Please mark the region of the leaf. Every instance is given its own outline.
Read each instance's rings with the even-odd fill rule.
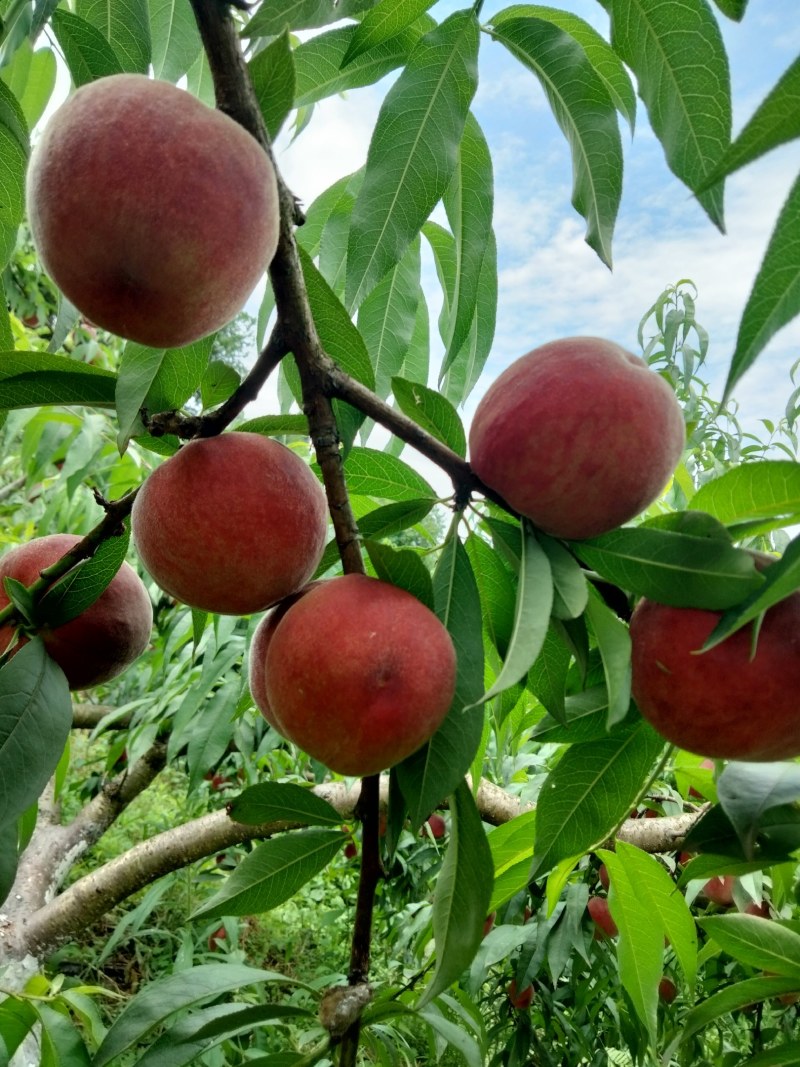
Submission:
[[[750,966],[775,973],[778,977],[788,977],[800,983],[800,934],[783,927],[777,922],[746,914],[732,914],[702,918],[697,921],[725,951],[736,959]]]
[[[605,85],[581,46],[572,35],[553,23],[540,18],[508,18],[495,25],[493,35],[525,66],[540,80],[554,115],[570,146],[573,166],[572,205],[587,220],[586,241],[608,267],[612,263],[611,242],[622,190],[622,148],[615,107]]]
[[[793,804],[800,799],[800,766],[789,762],[768,764],[731,762],[727,764],[717,781],[717,791],[720,803],[741,841],[745,858],[752,859],[755,855],[756,841],[764,813],[773,808]]]
[[[346,841],[346,835],[340,830],[299,830],[283,834],[259,845],[242,860],[218,892],[193,913],[192,917],[228,915],[246,915],[268,911],[289,899],[312,878],[326,867]]]
[[[364,301],[358,311],[358,326],[367,347],[375,371],[376,391],[381,398],[386,399],[392,387],[393,378],[401,369],[413,336],[420,296],[420,243],[418,239],[413,241],[399,263],[389,272]]]
[[[744,15],[748,0],[715,0],[716,5],[722,13],[732,20],[740,22]]]
[[[259,416],[236,426],[237,431],[261,433],[267,436],[308,436],[308,420],[304,414],[285,414],[272,416]]]
[[[28,137],[25,120],[20,106],[11,90],[4,82],[0,80],[0,266],[4,266],[10,259],[14,251],[17,230],[24,216],[24,181],[29,149]]]
[[[734,467],[700,487],[689,502],[691,508],[709,513],[726,525],[755,519],[783,516],[789,519],[800,515],[800,463],[787,460],[763,460]]]
[[[742,1008],[781,994],[795,991],[797,983],[796,979],[764,977],[757,977],[738,982],[723,989],[709,997],[684,1016],[681,1025],[680,1035],[676,1042],[683,1043],[695,1033],[708,1027],[718,1019]]]
[[[445,543],[433,576],[434,600],[437,615],[449,631],[457,654],[456,692],[453,705],[442,725],[430,741],[396,767],[398,780],[408,807],[412,827],[418,827],[444,796],[454,791],[468,770],[480,742],[483,719],[480,709],[464,710],[466,706],[473,705],[483,690],[483,648],[480,597],[468,555],[454,527]]]
[[[602,660],[608,696],[608,711],[607,724],[609,728],[625,719],[629,711],[631,678],[631,642],[627,626],[606,606],[594,588],[590,586],[586,614],[595,636]]]
[[[639,94],[646,106],[651,126],[662,145],[669,168],[693,191],[697,191],[730,144],[731,122],[730,79],[726,51],[717,22],[705,0],[686,0],[677,8],[674,0],[610,0],[612,46],[637,77]],[[722,188],[716,187],[698,195],[698,200],[711,219],[720,229],[724,229]]]
[[[800,249],[796,237],[800,221],[800,176],[794,183],[781,210],[743,313],[738,332],[736,346],[732,359],[721,403],[725,402],[743,375],[755,361],[762,350],[779,329],[793,319],[800,310]]]
[[[186,74],[201,52],[202,45],[196,22],[190,5],[183,0],[148,0],[152,54],[151,59],[155,78],[175,83]]]
[[[380,0],[364,17],[356,27],[341,63],[342,68],[346,66],[363,53],[392,38],[414,21],[436,2],[434,0]]]
[[[293,53],[290,44],[288,31],[284,31],[262,51],[258,52],[248,63],[248,68],[260,109],[270,137],[274,141],[280,131],[294,104],[295,92],[295,74]]]
[[[80,16],[59,7],[51,16],[51,25],[62,50],[73,81],[77,88],[101,77],[122,73],[123,69],[119,58],[101,31]]]
[[[128,1003],[106,1034],[92,1062],[92,1067],[103,1067],[145,1037],[157,1026],[163,1023],[177,1012],[242,987],[273,981],[286,982],[292,980],[276,972],[254,968],[235,963],[221,963],[191,967],[145,985]]]
[[[527,811],[515,817],[508,822],[490,830],[487,836],[494,867],[494,884],[487,914],[494,910],[518,892],[526,887],[533,853],[536,811]]]
[[[107,538],[96,549],[93,556],[74,567],[50,587],[37,605],[37,621],[51,627],[61,626],[80,615],[99,598],[118,572],[125,558],[130,537],[129,519],[124,525],[124,533]]]
[[[535,725],[530,737],[540,743],[580,743],[603,739],[610,735],[607,728],[608,708],[608,697],[605,685],[598,685],[581,692],[568,695],[564,700],[564,718],[557,718],[552,714],[543,718]],[[637,714],[635,710],[617,725],[617,729],[627,728],[631,714]]]
[[[697,936],[694,919],[683,895],[677,892],[669,873],[656,858],[625,842],[616,842],[615,852],[601,851],[597,855],[606,864],[610,878],[609,902],[612,916],[620,931],[618,954],[621,978],[643,1022],[653,1031],[658,998],[658,984],[663,972],[663,945],[666,938],[675,954],[690,986],[694,987],[697,965]]]
[[[403,461],[385,452],[361,447],[353,447],[347,457],[344,469],[349,491],[355,494],[381,499],[399,501],[417,500],[425,497],[436,500],[436,493],[426,480]]]
[[[463,458],[466,454],[466,436],[463,425],[457,411],[449,401],[439,393],[419,383],[395,375],[391,380],[391,389],[400,410],[433,436],[445,444]]]
[[[615,107],[626,119],[633,133],[636,113],[636,103],[635,92],[629,76],[619,57],[607,41],[587,22],[571,12],[553,8],[527,4],[516,4],[499,12],[490,20],[494,26],[507,19],[530,17],[547,20],[574,38],[584,51],[588,60],[603,83]]]
[[[42,1053],[41,1064],[51,1064],[55,1067],[91,1067],[91,1058],[79,1031],[68,1016],[41,1002],[35,1007],[41,1026],[40,1040]]]
[[[120,364],[115,397],[119,424],[118,439],[119,449],[123,452],[138,423],[140,410],[145,410],[150,414],[179,409],[199,387],[207,367],[214,339],[212,335],[189,345],[178,348],[156,349],[133,342],[126,343]]]
[[[763,584],[764,579],[757,571],[751,554],[720,540],[641,526],[621,528],[600,536],[571,544],[571,549],[580,560],[595,570],[605,579],[627,591],[670,606],[722,610],[734,605]]]
[[[522,525],[522,549],[513,628],[508,650],[500,673],[491,687],[476,703],[481,704],[494,697],[520,680],[534,663],[544,643],[547,632],[552,602],[552,578],[548,559],[539,544],[532,526],[524,519]]]
[[[780,145],[800,137],[800,57],[792,63],[760,105],[703,183],[703,189],[708,188],[725,177]]]
[[[472,961],[483,936],[483,928],[489,905],[494,877],[492,856],[478,811],[468,785],[462,781],[451,798],[452,821],[450,842],[437,880],[433,908],[433,924],[436,949],[436,966],[431,982],[425,989],[418,1005],[422,1007],[455,982]]]
[[[533,693],[550,715],[561,723],[566,724],[565,692],[569,666],[572,658],[570,651],[551,625],[547,630],[542,647],[534,663],[527,673],[527,689]]]
[[[788,545],[782,558],[766,567],[763,573],[763,583],[745,599],[723,615],[703,645],[703,650],[706,651],[721,643],[725,638],[748,623],[760,617],[763,613],[800,588],[800,538],[795,538]]]
[[[106,407],[113,406],[116,378],[113,373],[63,356],[40,352],[19,352],[0,352],[0,410],[51,405],[67,405],[76,404]]]
[[[245,28],[243,36],[248,37],[278,35],[285,29],[296,30],[319,27],[343,18],[354,17],[374,6],[376,0],[340,0],[336,5],[329,0],[264,0]]]
[[[58,764],[72,725],[71,699],[63,673],[47,655],[41,639],[33,639],[19,649],[0,670],[0,827],[13,822],[38,798]]]
[[[18,862],[18,831],[15,822],[0,825],[0,910],[10,893],[16,877]],[[2,1014],[0,1014],[0,1038],[5,1032],[2,1025]]]
[[[538,878],[564,859],[585,854],[608,840],[636,803],[650,780],[655,764],[665,747],[665,741],[645,722],[640,720],[632,727],[601,740],[571,745],[544,781],[538,801],[536,827],[536,847],[529,879]]]
[[[498,288],[496,239],[491,230],[481,269],[476,307],[469,334],[463,346],[457,354],[440,384],[444,394],[453,404],[463,404],[477,383],[492,348],[496,323]]]
[[[455,263],[454,292],[450,294],[446,349],[440,373],[442,379],[467,341],[476,311],[483,262],[492,234],[493,192],[493,173],[491,155],[484,134],[471,111],[467,117],[458,151],[458,162],[452,178],[444,194],[443,201],[454,239]]]
[[[354,206],[349,238],[346,294],[348,307],[356,307],[401,257],[444,192],[456,166],[457,154],[469,106],[477,86],[478,24],[473,12],[457,12],[421,39],[383,103],[370,144],[363,184]]]
[[[37,1022],[37,1014],[29,1001],[16,998],[10,995],[0,1004],[0,1062],[3,1067],[8,1067],[9,1061],[19,1046]],[[1,1060],[4,1049],[7,1054],[5,1061]]]
[[[203,374],[200,383],[201,402],[204,410],[208,410],[225,401],[232,395],[241,383],[240,375],[233,367],[221,360],[210,360]]]
[[[343,69],[342,62],[358,27],[348,26],[315,36],[299,45],[294,51],[296,78],[296,105],[301,107],[310,105],[320,100],[355,88],[373,84],[404,63],[422,36],[435,25],[431,17],[423,16],[388,40],[373,47]]]
[[[588,598],[588,586],[586,577],[578,562],[562,543],[538,531],[537,538],[550,563],[554,589],[553,614],[555,618],[565,620],[578,618],[585,610]]]
[[[422,521],[431,510],[436,502],[432,499],[422,499],[397,502],[380,507],[359,518],[359,531],[363,539],[387,537],[407,529]],[[326,547],[314,577],[320,577],[340,560],[336,540],[332,540]]]
[[[125,0],[119,3],[109,3],[105,0],[76,0],[76,13],[101,32],[113,49],[124,71],[147,74],[151,56],[150,27],[146,0]]]
[[[40,48],[34,52],[32,44],[27,39],[17,49],[10,64],[2,68],[0,75],[17,101],[24,116],[27,129],[31,129],[39,122],[52,95],[56,82],[57,66],[54,52],[49,48]],[[26,129],[24,141],[20,142],[27,151],[28,138]]]
[[[471,531],[466,539],[466,548],[479,590],[484,627],[501,657],[506,654],[513,630],[516,594],[511,575],[496,551],[482,537]]]
[[[245,790],[231,801],[228,809],[231,819],[249,825],[259,825],[285,821],[290,824],[340,826],[343,818],[327,801],[317,796],[308,788],[291,783],[262,782]]]
[[[222,759],[233,741],[235,710],[242,684],[238,678],[233,678],[221,685],[204,705],[202,715],[192,725],[186,753],[186,763],[189,774],[188,788],[191,793],[197,789],[205,773]]]
[[[387,545],[374,541],[366,541],[365,546],[378,578],[405,590],[413,595],[430,610],[434,610],[433,589],[430,573],[417,552],[412,549],[394,549]]]

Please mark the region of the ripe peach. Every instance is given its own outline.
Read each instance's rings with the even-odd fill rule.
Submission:
[[[440,839],[444,837],[447,829],[445,819],[437,813],[433,813],[427,820],[427,825],[434,839]]]
[[[599,880],[604,889],[608,890],[610,886],[610,877],[606,865],[602,864],[599,869],[598,876],[599,874]]]
[[[152,608],[149,596],[137,574],[126,562],[98,599],[78,617],[56,628],[43,627],[39,632],[48,653],[64,672],[70,689],[85,689],[107,681],[122,673],[147,648],[152,626]],[[82,539],[73,534],[51,534],[33,540],[10,550],[0,561],[0,609],[10,603],[2,584],[5,577],[11,577],[29,586],[38,579],[42,570],[52,565]],[[13,636],[14,627],[7,625],[0,628],[0,653],[7,648]]]
[[[522,989],[518,991],[516,980],[513,978],[508,987],[507,992],[508,998],[513,1008],[517,1010],[525,1010],[529,1009],[532,1003],[534,994],[534,989],[532,984],[527,985]]]
[[[639,514],[662,492],[681,456],[685,438],[683,414],[669,385],[641,359],[611,342],[592,337],[577,337],[550,342],[518,359],[497,378],[477,407],[469,435],[471,463],[478,476],[522,514],[553,536],[571,539],[589,538],[607,532]]]
[[[334,771],[348,775],[366,776],[388,768],[410,755],[434,734],[451,706],[455,688],[456,656],[450,636],[435,615],[408,592],[381,581],[352,573],[323,583],[305,593],[283,616],[268,645],[265,666],[267,698],[285,736]]]
[[[658,987],[658,994],[661,1001],[667,1004],[671,1004],[676,999],[677,993],[677,987],[674,981],[668,977],[663,977],[660,981]]]
[[[298,590],[310,578],[324,551],[328,511],[324,491],[306,463],[284,445],[258,434],[234,432],[189,442],[151,474],[138,493],[132,509],[132,535],[143,564],[162,589],[191,607],[223,614],[247,614],[259,612]]]
[[[800,687],[800,593],[794,593],[767,611],[758,635],[755,657],[751,658],[752,629],[747,625],[707,652],[698,652],[720,619],[720,613],[706,610],[670,607],[642,599],[636,607],[631,620],[633,696],[643,716],[670,742],[698,755],[745,761],[766,761],[790,759],[800,754],[800,709],[796,698]]]
[[[706,882],[702,890],[703,895],[712,903],[722,907],[728,907],[732,905],[733,901],[733,891],[735,880],[734,876],[717,876]]]
[[[618,928],[611,915],[608,900],[604,897],[590,896],[587,905],[587,909],[596,927],[595,938],[600,941],[606,937],[616,937],[618,933]]]
[[[46,270],[65,295],[94,323],[121,336],[154,347],[173,347],[187,344],[222,327],[240,310],[275,254],[279,230],[278,194],[273,166],[255,138],[223,113],[209,108],[192,95],[169,84],[131,73],[102,78],[78,89],[53,116],[32,155],[27,178],[27,201],[33,238]]]

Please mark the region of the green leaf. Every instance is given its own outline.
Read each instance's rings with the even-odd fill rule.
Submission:
[[[420,298],[420,243],[417,238],[411,244],[399,263],[389,272],[364,301],[358,311],[358,327],[367,347],[375,371],[376,393],[385,400],[392,387],[393,378],[400,370],[406,357],[413,335]]]
[[[564,712],[563,719],[557,718],[552,714],[540,720],[533,728],[531,738],[540,743],[579,743],[603,739],[607,737],[608,697],[605,685],[598,685],[578,693],[568,695],[564,700]],[[628,723],[628,716],[618,727],[626,727]]]
[[[622,149],[615,106],[604,83],[589,60],[583,48],[571,34],[548,20],[528,17],[505,19],[495,26],[493,34],[510,52],[540,80],[556,120],[567,138],[572,153],[573,171],[572,205],[587,220],[586,241],[608,267],[612,263],[611,243],[622,187]]]
[[[536,849],[529,878],[538,878],[562,860],[581,855],[601,845],[610,838],[638,800],[652,776],[655,764],[665,747],[665,742],[646,722],[639,720],[632,728],[618,731],[604,739],[570,746],[544,781],[538,801],[536,827]]]
[[[101,32],[112,47],[124,71],[147,74],[151,56],[150,26],[147,0],[124,0],[124,2],[110,3],[106,0],[76,0],[76,13]]]
[[[422,499],[397,502],[380,507],[361,517],[358,523],[362,539],[387,537],[407,529],[422,521],[436,503],[433,499]],[[340,560],[336,540],[331,540],[326,547],[314,576],[319,577]]]
[[[391,380],[391,389],[400,410],[433,436],[444,443],[463,458],[466,454],[466,436],[463,425],[457,411],[449,401],[439,393],[419,383],[395,375]]]
[[[433,589],[430,573],[417,552],[412,549],[396,549],[376,541],[366,541],[365,546],[378,578],[408,591],[429,609],[434,610]]]
[[[551,625],[547,630],[540,652],[527,674],[527,688],[556,720],[565,725],[567,721],[566,716],[565,693],[568,671],[571,660],[571,652]]]
[[[162,1024],[177,1012],[240,988],[265,982],[286,982],[292,980],[276,972],[254,968],[235,963],[222,963],[191,967],[145,985],[127,1004],[106,1035],[92,1062],[92,1067],[103,1067],[145,1037],[156,1027]]]
[[[493,698],[523,678],[536,659],[544,643],[548,628],[553,594],[552,576],[548,559],[540,546],[533,528],[527,521],[522,520],[522,549],[513,628],[508,650],[500,673],[491,687],[476,703],[481,704]]]
[[[13,822],[38,798],[59,762],[72,725],[71,699],[63,673],[47,655],[41,639],[34,639],[25,644],[0,670],[0,827]]]
[[[41,1064],[51,1064],[55,1067],[91,1067],[91,1058],[79,1031],[75,1026],[69,1016],[61,1013],[45,1003],[39,1003],[35,1006],[41,1026],[40,1038],[42,1055]]]
[[[730,143],[731,125],[730,79],[726,52],[718,24],[705,0],[686,0],[679,5],[673,0],[610,0],[612,46],[637,77],[639,94],[645,103],[652,128],[662,145],[667,162],[674,174],[694,192],[699,189]],[[715,224],[723,230],[722,188],[716,187],[698,195],[698,200]]]
[[[211,359],[208,364],[200,382],[200,392],[203,409],[207,410],[225,402],[235,391],[241,383],[240,375],[233,367],[221,360]]]
[[[37,1022],[37,1014],[29,1001],[9,996],[0,1005],[0,1062],[3,1067],[8,1067],[9,1061],[19,1046]],[[2,1058],[4,1049],[7,1055],[4,1061]]]
[[[743,18],[748,0],[715,0],[716,5],[720,11],[730,19],[738,22]]]
[[[577,561],[561,542],[537,531],[537,538],[550,563],[554,589],[553,612],[555,618],[565,620],[578,618],[585,610],[588,598],[588,586],[585,574]]]
[[[477,383],[491,350],[495,332],[498,291],[496,238],[491,230],[481,269],[477,301],[470,331],[464,344],[453,360],[440,385],[445,396],[454,404],[463,404]]]
[[[762,572],[763,580],[762,584],[741,602],[723,615],[703,645],[703,650],[706,651],[721,643],[725,638],[748,623],[760,617],[763,613],[800,588],[800,538],[795,538],[788,545],[782,558],[771,564]]]
[[[91,557],[74,567],[50,587],[37,605],[37,621],[53,628],[64,624],[80,615],[97,600],[114,578],[124,561],[130,537],[129,520],[124,523],[124,533],[108,538],[101,543]]]
[[[695,1033],[708,1027],[718,1019],[742,1008],[781,994],[796,991],[797,979],[765,977],[758,977],[737,982],[712,995],[684,1016],[681,1023],[680,1035],[675,1044],[683,1043]],[[752,1061],[748,1058],[748,1066]]]
[[[246,915],[268,911],[289,899],[312,878],[326,867],[346,841],[346,835],[339,830],[298,830],[275,837],[259,845],[241,861],[220,890],[196,911],[191,917],[229,915]]]
[[[236,431],[261,433],[267,436],[308,436],[308,420],[304,414],[284,414],[272,416],[260,416],[237,425]]]
[[[658,983],[662,976],[664,938],[668,939],[690,986],[694,987],[697,965],[697,935],[694,919],[683,895],[676,892],[674,883],[668,872],[656,858],[627,843],[617,842],[615,852],[601,851],[597,854],[607,866],[610,878],[609,902],[612,916],[620,931],[618,954],[621,978],[643,1022],[653,1031],[657,1005]]]
[[[356,28],[341,63],[342,68],[347,66],[360,55],[395,36],[434,4],[436,0],[382,0],[365,15]]]
[[[24,181],[29,149],[28,137],[25,120],[20,106],[11,90],[4,81],[0,81],[0,267],[4,266],[10,259],[14,251],[17,230],[24,216]]]
[[[122,73],[123,67],[112,46],[100,30],[80,16],[59,7],[51,16],[51,25],[62,50],[73,81],[76,87],[86,84],[101,77]]]
[[[442,725],[430,741],[397,767],[398,780],[408,807],[412,826],[418,827],[445,795],[455,790],[469,768],[481,739],[483,715],[480,709],[464,710],[468,705],[473,705],[483,690],[483,651],[481,606],[477,583],[466,551],[454,526],[444,545],[433,576],[435,612],[451,634],[457,655],[456,691],[453,705]]]
[[[483,928],[489,905],[494,877],[491,852],[476,805],[468,785],[462,781],[451,798],[452,821],[450,842],[437,880],[433,908],[433,924],[436,949],[436,966],[432,980],[424,991],[418,1006],[422,1007],[455,982],[472,961],[483,936]]]
[[[1,352],[0,357],[0,409],[4,409],[75,404],[105,407],[113,407],[116,382],[116,374],[63,356],[40,352]]]
[[[457,154],[469,106],[477,86],[478,24],[473,12],[457,12],[421,39],[410,56],[404,69],[384,100],[369,147],[364,182],[354,206],[348,246],[347,306],[356,308],[380,280],[399,261],[444,192],[456,166]]]
[[[55,88],[57,68],[55,56],[51,48],[40,48],[34,52],[32,44],[26,39],[15,52],[11,63],[0,70],[0,76],[9,88],[18,102],[28,129],[32,129],[40,120]],[[27,147],[27,130],[24,138],[23,146]]]
[[[494,885],[487,913],[491,912],[527,886],[529,872],[533,853],[536,811],[527,811],[515,817],[508,822],[490,830],[487,836],[494,867]]]
[[[436,500],[436,493],[426,480],[403,461],[385,452],[361,447],[353,447],[347,457],[344,469],[349,491],[355,494],[380,499],[398,501],[415,500],[426,497]]]
[[[597,592],[590,586],[586,614],[601,654],[608,696],[608,711],[607,724],[609,728],[625,719],[628,714],[630,705],[631,667],[631,644],[628,628],[604,603]]]
[[[189,775],[188,789],[191,793],[196,790],[208,769],[218,764],[230,747],[233,740],[234,730],[234,715],[241,688],[241,681],[236,676],[220,686],[203,706],[202,714],[192,725],[186,753],[186,764]]]
[[[501,658],[506,655],[514,624],[516,592],[510,573],[495,550],[479,535],[470,532],[466,541],[466,548],[479,589],[484,626]]]
[[[328,802],[317,796],[308,788],[291,783],[262,782],[245,790],[231,801],[228,809],[231,819],[249,825],[258,825],[282,822],[289,824],[341,826],[342,817]]]
[[[580,560],[595,570],[605,579],[627,591],[670,606],[722,610],[734,605],[763,584],[764,579],[756,570],[752,555],[721,540],[701,537],[648,527],[623,527],[587,541],[571,543],[571,549]]]
[[[764,815],[769,810],[796,803],[800,797],[800,766],[792,763],[746,763],[732,762],[728,763],[716,782],[719,800],[741,843],[745,857],[751,859],[755,857],[757,839]]]
[[[429,16],[423,16],[391,38],[373,47],[342,69],[342,63],[358,27],[348,26],[315,36],[299,45],[294,52],[296,76],[296,106],[307,106],[320,100],[355,88],[373,84],[398,67],[404,64],[420,39],[435,24]]]
[[[760,917],[743,914],[732,914],[698,919],[699,924],[725,951],[736,959],[750,966],[775,973],[777,976],[791,978],[800,983],[800,934],[783,927],[778,923]]]
[[[153,72],[156,79],[169,81],[174,84],[186,74],[201,52],[202,44],[191,6],[186,0],[148,0]]]
[[[495,26],[508,19],[527,17],[539,18],[551,22],[574,38],[584,51],[588,60],[603,83],[617,110],[624,116],[633,132],[636,114],[636,102],[635,93],[630,77],[617,54],[606,40],[588,23],[573,13],[559,9],[527,4],[515,4],[492,16],[491,23]]]
[[[248,37],[279,35],[284,29],[297,30],[320,27],[343,18],[356,16],[374,6],[376,0],[340,0],[336,5],[329,0],[264,0],[245,28],[243,36]]]
[[[748,1067],[798,1067],[800,1063],[800,1041],[793,1041],[766,1050],[756,1055],[748,1055],[746,1063]]]
[[[364,172],[359,170],[338,180],[322,192],[307,209],[305,224],[296,231],[296,239],[312,258],[318,254],[322,235],[331,216],[342,198],[354,195]]]
[[[707,188],[778,146],[800,137],[800,57],[792,63],[760,105],[703,184],[703,188]]]
[[[214,337],[212,335],[189,345],[178,348],[155,349],[131,341],[126,344],[121,360],[116,389],[116,405],[119,424],[118,442],[121,452],[138,424],[140,410],[146,410],[150,414],[179,409],[199,387],[208,364]]]
[[[779,329],[793,319],[800,310],[800,249],[796,237],[800,221],[800,176],[794,183],[781,210],[740,322],[735,351],[730,365],[722,402],[726,400],[747,369],[753,364],[762,350]]]
[[[18,829],[14,821],[0,826],[0,909],[6,900],[16,878],[18,862]],[[4,1034],[0,1024],[0,1035]]]
[[[788,520],[800,516],[800,463],[788,460],[762,460],[736,466],[701,486],[689,502],[691,508],[709,513],[725,524],[730,524],[762,518],[784,517]]]
[[[492,234],[493,194],[493,173],[491,155],[485,137],[474,115],[470,112],[467,117],[458,151],[458,162],[452,178],[444,194],[443,201],[455,242],[455,263],[454,292],[450,295],[445,357],[441,366],[440,377],[444,376],[466,343],[475,317],[483,263]]]
[[[262,51],[258,52],[249,62],[248,67],[253,86],[270,138],[274,141],[293,107],[295,95],[295,74],[293,53],[290,44],[288,31],[285,31]]]

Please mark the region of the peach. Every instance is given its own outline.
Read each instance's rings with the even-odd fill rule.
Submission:
[[[643,360],[611,342],[592,337],[576,337],[550,342],[518,359],[498,377],[478,404],[469,435],[471,466],[484,483],[502,496],[511,506],[549,534],[566,539],[585,539],[610,531],[639,514],[662,493],[681,456],[685,439],[684,417],[672,390],[664,379],[649,369]]]
[[[39,632],[48,653],[64,672],[70,689],[84,689],[106,682],[120,674],[141,655],[148,646],[152,625],[152,607],[148,593],[138,575],[127,563],[123,563],[111,582],[97,600],[79,616],[56,628],[43,627]],[[0,559],[0,608],[7,606],[9,600],[3,587],[3,578],[13,577],[28,587],[38,579],[42,570],[52,565],[82,539],[73,534],[50,534],[13,548]],[[0,628],[0,653],[9,647],[15,628],[7,625]]]
[[[800,754],[800,597],[797,591],[767,611],[758,635],[755,656],[751,658],[752,628],[744,627],[707,652],[699,652],[721,617],[719,612],[664,606],[643,598],[633,612],[630,627],[632,646],[632,692],[640,711],[659,733],[675,745],[701,756],[756,762],[790,759]]]
[[[155,347],[180,347],[219,329],[239,312],[275,254],[279,231],[278,191],[273,165],[254,137],[226,115],[207,107],[190,93],[134,73],[104,77],[78,89],[53,116],[33,152],[27,177],[27,202],[32,234],[46,271],[71,302],[94,323],[122,337]]]
[[[534,989],[531,983],[520,990],[518,989],[516,980],[513,978],[508,987],[507,992],[508,998],[513,1008],[520,1011],[530,1009],[534,995]]]
[[[350,574],[324,582],[307,592],[288,609],[276,628],[267,648],[265,670],[267,698],[284,736],[334,771],[344,775],[365,776],[387,769],[413,753],[435,733],[451,706],[455,690],[456,657],[451,638],[438,618],[411,594],[387,583],[358,574]]]
[[[262,618],[255,631],[250,645],[248,666],[250,691],[254,702],[265,719],[271,726],[280,732],[281,728],[268,699],[266,688],[265,667],[267,649],[277,626],[291,605],[308,590],[320,583],[312,582],[296,593],[284,599]]]
[[[716,876],[705,883],[701,891],[708,901],[721,907],[730,907],[733,903],[733,892],[735,881],[734,876]]]
[[[607,937],[612,938],[618,936],[618,928],[610,912],[608,901],[605,897],[595,896],[590,896],[587,905],[587,909],[595,925],[595,939],[601,940]]]
[[[671,1004],[676,998],[678,990],[676,984],[671,978],[664,976],[660,981],[658,987],[658,994],[661,1001],[667,1004]]]
[[[132,536],[145,568],[163,590],[193,608],[224,614],[248,614],[262,611],[301,588],[315,571],[326,543],[327,507],[324,491],[307,464],[298,455],[280,443],[257,434],[234,432],[211,438],[193,440],[151,473],[137,494],[132,511]]]

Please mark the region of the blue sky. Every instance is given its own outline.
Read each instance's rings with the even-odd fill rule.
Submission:
[[[483,378],[466,408],[469,416],[479,395],[506,365],[531,348],[555,337],[596,333],[635,349],[638,320],[666,285],[688,276],[698,285],[697,317],[712,337],[707,375],[720,393],[736,337],[737,325],[778,211],[800,166],[800,145],[787,145],[728,180],[726,195],[727,236],[720,235],[680,182],[669,171],[640,101],[634,141],[623,128],[626,159],[623,198],[614,241],[614,270],[610,273],[583,241],[584,221],[570,207],[571,165],[568,147],[549,110],[537,81],[498,45],[484,38],[481,49],[480,84],[474,107],[492,149],[495,165],[495,225],[498,241],[500,295],[496,341]],[[307,130],[278,160],[295,192],[307,203],[335,178],[362,165],[386,82],[321,104]],[[800,51],[800,10],[796,0],[751,0],[742,25],[719,17],[730,56],[734,101],[734,132],[738,131],[774,82]],[[737,390],[743,416],[750,425],[762,417],[779,418],[790,389],[788,370],[800,353],[800,325],[791,324],[776,337]],[[559,5],[576,12],[607,34],[605,12],[596,0],[567,0]],[[437,284],[431,263],[424,273],[434,316],[438,311]],[[448,0],[431,9],[437,19],[466,5]],[[486,2],[483,17],[508,5]]]

